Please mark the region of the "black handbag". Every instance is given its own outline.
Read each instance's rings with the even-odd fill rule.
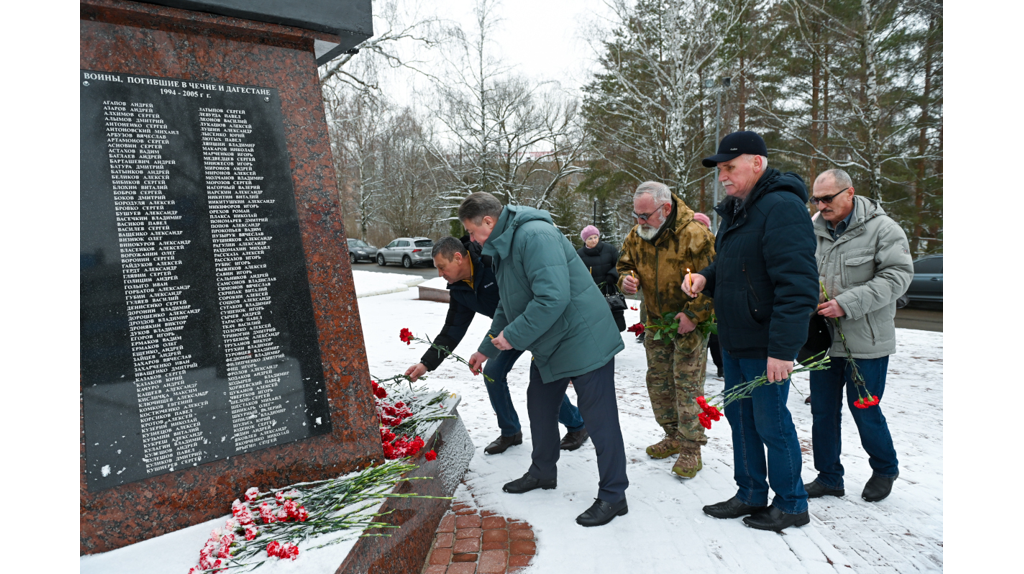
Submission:
[[[628,308],[624,295],[621,293],[613,293],[615,294],[605,295],[605,298],[612,312],[621,310],[623,311]]]
[[[806,342],[799,351],[797,357],[797,363],[804,364],[808,359],[826,351],[832,346],[832,334],[828,319],[814,311],[809,320],[808,334]],[[825,356],[822,355],[816,358],[820,359]]]

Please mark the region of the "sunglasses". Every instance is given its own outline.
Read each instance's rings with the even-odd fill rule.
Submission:
[[[848,187],[834,194],[827,196],[817,197],[811,196],[810,201],[816,205],[816,204],[820,203],[831,204],[834,199],[839,195],[851,188]]]

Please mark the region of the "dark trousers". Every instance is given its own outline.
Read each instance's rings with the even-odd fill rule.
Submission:
[[[624,492],[628,485],[624,447],[619,421],[614,382],[614,357],[605,365],[593,371],[571,378],[564,378],[544,384],[536,365],[531,365],[529,386],[527,392],[527,403],[533,444],[532,463],[528,473],[537,479],[546,480],[557,478],[557,462],[560,456],[558,418],[559,409],[569,383],[572,382],[578,397],[578,406],[596,450],[599,474],[599,489],[598,498],[612,504],[618,503],[625,498]]]
[[[487,361],[484,367],[483,374],[491,379],[484,379],[489,398],[497,419],[502,436],[512,436],[522,431],[518,415],[513,405],[507,381],[508,374],[524,351],[512,349],[503,351],[495,358]],[[573,406],[568,396],[563,396],[559,412],[559,422],[567,427],[569,432],[576,432],[585,429],[584,422],[577,408]]]
[[[717,369],[717,373],[724,373],[723,368],[724,363],[723,362],[721,350],[718,337],[716,334],[710,334],[709,337],[708,348],[710,352],[713,362]]]

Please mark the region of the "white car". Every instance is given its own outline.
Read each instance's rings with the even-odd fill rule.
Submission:
[[[425,263],[433,265],[431,254],[433,243],[428,237],[401,237],[395,239],[386,246],[379,249],[376,255],[377,265],[384,266],[388,263],[401,264],[406,268]]]

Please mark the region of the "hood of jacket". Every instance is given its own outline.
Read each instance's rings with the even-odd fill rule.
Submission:
[[[501,259],[507,258],[511,252],[513,235],[519,226],[529,221],[540,220],[553,225],[553,221],[548,212],[525,206],[505,205],[489,237],[485,242],[481,251],[482,255],[491,257],[495,266],[499,264]]]
[[[784,173],[774,168],[769,167],[758,181],[754,188],[743,202],[740,211],[747,209],[768,193],[791,193],[797,196],[802,203],[806,203],[809,199],[805,184],[800,176],[791,172]],[[731,221],[734,202],[741,201],[732,196],[728,196],[714,208],[722,217],[728,217]]]

